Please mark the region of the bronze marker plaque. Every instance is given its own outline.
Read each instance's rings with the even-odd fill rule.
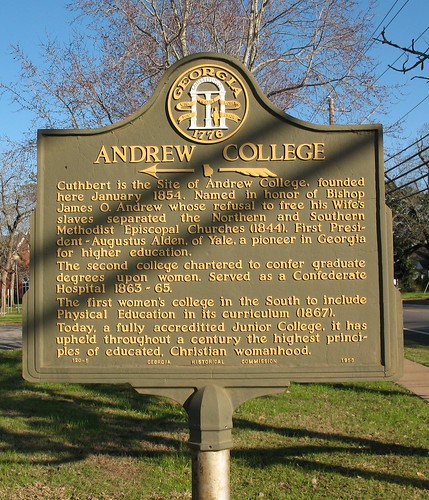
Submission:
[[[189,388],[214,383],[228,387],[286,386],[290,381],[331,381],[393,378],[400,370],[402,333],[393,285],[390,222],[384,203],[381,126],[315,126],[283,114],[269,103],[245,69],[237,61],[211,54],[183,59],[166,73],[154,98],[138,113],[117,125],[95,130],[44,130],[39,132],[38,202],[32,228],[33,263],[24,337],[24,376],[31,381],[126,382],[145,388]]]

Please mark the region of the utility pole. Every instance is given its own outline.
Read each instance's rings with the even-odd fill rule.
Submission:
[[[335,117],[334,114],[335,110],[334,105],[334,101],[332,97],[328,96],[327,101],[328,101],[329,119],[329,125],[334,125],[335,121]]]

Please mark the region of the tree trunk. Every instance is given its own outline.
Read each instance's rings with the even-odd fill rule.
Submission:
[[[6,271],[2,271],[1,276],[1,302],[0,315],[4,316],[7,312],[7,273]]]

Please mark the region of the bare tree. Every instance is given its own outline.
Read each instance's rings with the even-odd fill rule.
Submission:
[[[328,95],[334,98],[338,109],[347,109],[346,122],[357,122],[380,105],[384,93],[371,72],[373,67],[364,49],[370,37],[369,11],[359,11],[359,2],[352,0],[184,0],[76,0],[69,6],[76,14],[74,41],[60,48],[55,40],[47,39],[43,45],[44,64],[36,67],[16,45],[14,54],[21,64],[20,79],[13,84],[3,86],[20,106],[35,113],[38,127],[96,127],[116,122],[140,108],[153,93],[156,85],[166,69],[179,59],[192,53],[212,51],[237,57],[253,73],[267,95],[281,108],[304,119],[326,123],[328,115],[326,100]]]
[[[386,200],[393,213],[394,247],[395,276],[400,280],[401,286],[405,289],[412,289],[415,285],[415,263],[411,257],[415,252],[422,248],[429,248],[429,130],[422,129],[420,138],[406,149],[401,154],[389,160],[395,160],[393,164],[387,171]]]
[[[423,72],[425,63],[429,58],[429,44],[424,51],[417,49],[416,44],[414,39],[409,47],[405,47],[395,43],[387,39],[385,35],[384,29],[381,34],[381,38],[375,39],[378,41],[400,50],[405,54],[406,58],[401,67],[397,67],[389,65],[390,68],[396,71],[401,72],[405,74],[411,72],[417,68],[420,68]],[[412,78],[420,78],[425,80],[429,80],[429,77],[423,76],[415,76]]]
[[[34,169],[29,157],[33,148],[29,148],[22,145],[9,145],[12,147],[2,154],[0,169],[0,225],[1,229],[0,250],[0,267],[1,301],[0,314],[4,315],[7,310],[7,295],[8,285],[12,284],[11,294],[13,293],[14,273],[17,262],[21,257],[20,251],[22,240],[28,235],[29,225],[29,218],[33,210],[35,202],[35,179],[33,173]]]

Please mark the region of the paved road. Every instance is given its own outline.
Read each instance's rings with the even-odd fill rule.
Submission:
[[[414,340],[429,346],[429,301],[406,301],[403,303],[404,325],[404,335],[405,339]]]
[[[14,349],[22,346],[22,330],[21,326],[0,326],[0,349]]]

